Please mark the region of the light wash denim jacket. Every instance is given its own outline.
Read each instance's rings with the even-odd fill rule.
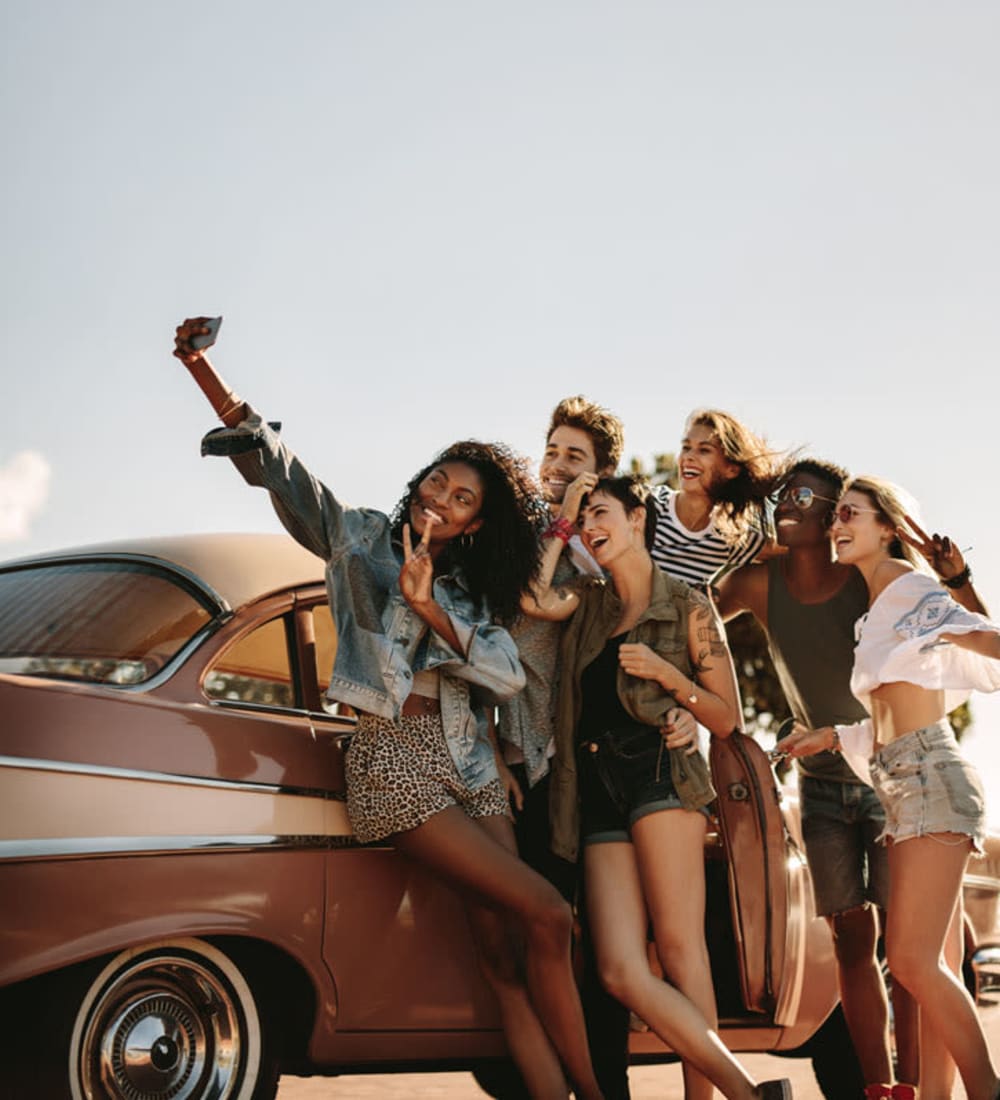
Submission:
[[[498,775],[483,706],[509,699],[524,687],[525,678],[512,637],[475,602],[459,573],[434,578],[433,596],[450,619],[466,657],[450,648],[405,602],[398,584],[403,548],[392,539],[389,518],[377,510],[346,507],[279,440],[276,429],[252,412],[237,428],[211,431],[203,440],[202,453],[228,455],[248,483],[268,489],[275,509],[284,526],[297,541],[326,562],[325,575],[338,642],[327,697],[381,717],[396,720],[412,687],[414,671],[439,670],[441,716],[448,747],[464,784],[475,790]]]

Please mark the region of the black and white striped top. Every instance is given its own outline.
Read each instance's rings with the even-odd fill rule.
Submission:
[[[712,582],[723,572],[728,572],[754,559],[766,542],[766,536],[755,528],[750,528],[737,543],[729,543],[717,530],[714,521],[702,530],[692,531],[683,524],[676,513],[676,499],[679,491],[664,485],[655,488],[652,494],[656,504],[657,518],[655,538],[651,553],[656,564],[670,576],[696,586],[703,586]]]

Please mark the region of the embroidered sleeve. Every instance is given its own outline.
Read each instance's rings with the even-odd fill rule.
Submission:
[[[911,639],[939,632],[944,626],[961,617],[962,608],[941,588],[924,594],[914,606],[895,622],[894,628],[901,637]]]

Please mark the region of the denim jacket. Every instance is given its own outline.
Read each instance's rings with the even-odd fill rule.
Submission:
[[[401,545],[392,538],[389,518],[377,510],[346,507],[280,441],[276,431],[253,411],[237,428],[211,431],[202,443],[203,453],[228,455],[249,484],[268,488],[275,511],[286,529],[299,543],[326,562],[325,576],[338,642],[327,696],[377,716],[397,720],[411,688],[415,670],[439,670],[442,723],[451,755],[465,785],[475,790],[498,775],[482,706],[509,699],[523,687],[525,679],[514,643],[506,630],[492,623],[487,612],[475,602],[459,572],[434,578],[433,596],[449,618],[466,655],[455,651],[408,606],[397,583],[403,557]]]
[[[600,653],[621,617],[622,603],[606,580],[589,580],[581,593],[581,604],[570,619],[562,643],[561,678],[556,723],[556,753],[553,760],[550,793],[550,813],[553,851],[562,858],[576,860],[579,840],[579,814],[576,765],[576,731],[582,706],[581,673]],[[684,582],[675,580],[654,566],[650,604],[626,636],[627,643],[644,643],[690,678],[691,667],[688,649],[688,604],[690,589]],[[661,727],[668,712],[678,704],[657,682],[628,675],[620,666],[617,673],[617,693],[623,706],[636,722]],[[705,759],[700,752],[689,755],[683,749],[669,751],[672,782],[685,809],[699,809],[716,798]]]

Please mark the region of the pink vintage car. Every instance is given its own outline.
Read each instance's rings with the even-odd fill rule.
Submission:
[[[0,564],[0,1004],[5,1096],[129,1100],[256,1100],[274,1095],[279,1073],[332,1074],[391,1068],[482,1068],[504,1054],[496,1010],[477,969],[461,906],[448,888],[384,845],[362,847],[353,839],[345,810],[343,758],[354,720],[325,706],[322,695],[336,644],[319,561],[284,536],[214,536],[153,539],[93,547]],[[747,738],[740,752],[713,762],[720,792],[718,826],[706,848],[709,895],[708,933],[725,1040],[734,1050],[809,1053],[828,1097],[840,1096],[854,1060],[838,1010],[832,943],[825,923],[814,915],[809,875],[788,809],[757,746]],[[639,1061],[672,1057],[650,1033],[635,1033],[632,1052]]]

